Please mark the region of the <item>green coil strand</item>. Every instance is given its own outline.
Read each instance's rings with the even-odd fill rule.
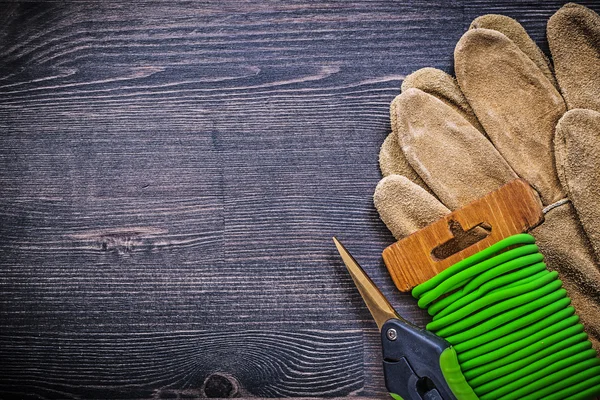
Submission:
[[[537,399],[587,399],[600,394],[600,362],[564,290],[556,272],[548,271],[533,237],[528,234],[518,234],[505,239],[455,264],[428,281],[414,288],[412,292],[420,307],[426,309],[433,318],[427,329],[450,342],[455,348],[462,371],[469,384],[481,400]]]

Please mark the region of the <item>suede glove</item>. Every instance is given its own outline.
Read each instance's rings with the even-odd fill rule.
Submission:
[[[600,250],[600,229],[595,222],[600,211],[598,181],[600,175],[600,16],[582,6],[567,4],[549,20],[547,32],[555,69],[519,23],[505,16],[488,15],[477,18],[455,48],[456,80],[438,69],[426,68],[409,75],[402,84],[402,93],[391,104],[392,134],[385,140],[380,153],[380,165],[384,177],[378,185],[373,199],[382,219],[398,240],[453,211],[518,177],[524,178],[536,189],[545,207],[545,222],[532,231],[549,267],[558,272],[596,350],[600,350],[600,272],[597,261]]]

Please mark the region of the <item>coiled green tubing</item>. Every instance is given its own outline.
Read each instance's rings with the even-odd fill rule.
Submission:
[[[600,393],[600,362],[575,312],[556,272],[548,271],[533,237],[526,233],[509,237],[450,267],[428,281],[414,288],[412,293],[421,308],[426,308],[434,320],[426,328],[454,345],[465,378],[481,400],[536,399],[587,399]]]

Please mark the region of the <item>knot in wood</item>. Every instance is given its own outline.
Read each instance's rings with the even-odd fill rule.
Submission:
[[[239,386],[237,380],[231,375],[220,373],[213,373],[206,378],[203,384],[202,389],[206,398],[229,398],[236,397],[239,393]]]

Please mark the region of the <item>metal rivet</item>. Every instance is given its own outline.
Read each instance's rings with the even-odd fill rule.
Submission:
[[[387,330],[386,335],[389,340],[393,341],[397,339],[397,332],[395,329],[391,328]]]

